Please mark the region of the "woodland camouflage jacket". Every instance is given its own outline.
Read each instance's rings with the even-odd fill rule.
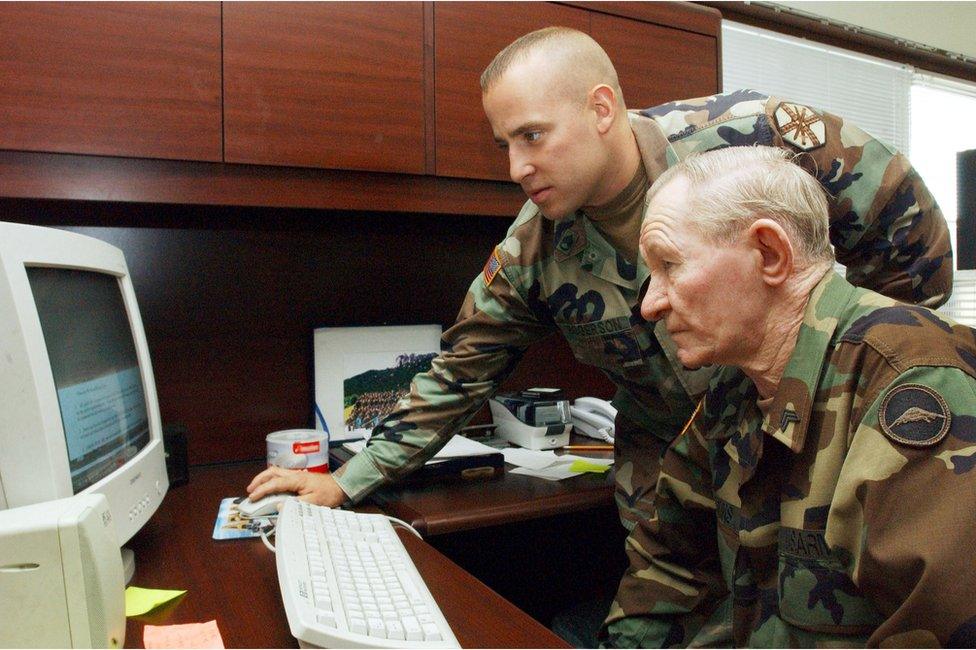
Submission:
[[[627,541],[631,563],[611,611],[607,642],[648,647],[701,645],[779,647],[882,645],[891,647],[976,646],[976,433],[976,332],[919,307],[908,306],[851,285],[830,271],[812,292],[792,356],[766,415],[756,406],[756,386],[737,368],[723,368],[712,380],[695,423],[669,447],[663,459],[654,516],[639,523]]]

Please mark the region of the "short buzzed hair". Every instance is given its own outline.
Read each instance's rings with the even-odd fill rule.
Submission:
[[[761,146],[740,146],[720,149],[692,155],[669,169],[659,177],[648,192],[647,202],[673,179],[684,178],[689,182],[688,211],[694,224],[705,237],[714,242],[730,244],[758,218],[770,218],[784,228],[803,261],[811,265],[833,262],[834,254],[829,239],[829,213],[825,190],[815,178],[795,162],[796,155],[777,147]]]
[[[612,88],[622,107],[623,97],[616,71],[609,57],[600,45],[591,37],[583,32],[568,27],[554,26],[530,32],[520,37],[501,50],[483,72],[480,78],[482,93],[486,93],[514,64],[525,60],[538,49],[546,48],[552,51],[555,55],[569,59],[570,68],[580,73],[578,77],[566,80],[590,86],[600,82]]]

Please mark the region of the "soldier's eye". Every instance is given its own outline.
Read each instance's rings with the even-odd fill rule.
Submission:
[[[532,143],[538,141],[541,137],[541,131],[532,131],[524,134],[525,141]]]

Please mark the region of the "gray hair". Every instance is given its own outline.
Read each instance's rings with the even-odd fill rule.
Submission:
[[[538,49],[548,48],[553,56],[562,57],[573,74],[568,76],[563,82],[566,90],[575,94],[584,93],[598,82],[610,86],[623,107],[623,96],[616,71],[609,57],[600,45],[586,33],[567,27],[553,26],[530,32],[516,39],[497,54],[480,76],[481,93],[486,93],[513,65],[525,60]]]
[[[829,241],[829,214],[825,190],[815,178],[796,163],[794,154],[777,147],[763,146],[741,146],[720,149],[692,155],[669,169],[657,179],[647,195],[648,202],[666,185],[677,178],[684,178],[690,183],[688,213],[694,216],[694,224],[704,237],[715,243],[730,244],[757,219],[765,217],[775,221],[785,230],[798,254],[798,261],[811,266],[834,262],[834,254]]]

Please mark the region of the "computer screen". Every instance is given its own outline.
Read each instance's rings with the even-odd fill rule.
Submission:
[[[149,441],[149,427],[145,398],[135,347],[117,277],[100,273],[70,269],[27,267],[27,272],[48,354],[51,371],[57,393],[68,456],[73,492],[79,493],[130,461]]]
[[[106,496],[120,542],[125,543],[153,515],[168,488],[158,406],[149,353],[134,291],[122,251],[100,240],[61,230],[0,222],[0,389],[0,510],[86,493],[98,493]]]

